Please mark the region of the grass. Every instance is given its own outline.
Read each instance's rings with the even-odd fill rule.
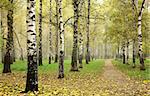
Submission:
[[[85,60],[83,60],[83,67],[82,71],[80,68],[80,72],[83,73],[90,73],[88,72],[93,73],[102,72],[102,69],[104,65],[104,60],[98,60],[92,61],[88,64],[85,64]],[[57,72],[58,70],[58,63],[56,63],[48,64],[48,60],[43,60],[43,66],[40,66],[38,67],[39,73],[44,73],[53,72]],[[21,60],[17,61],[13,64],[12,63],[11,68],[12,72],[26,72],[27,68],[27,62],[25,61],[19,61]],[[65,60],[64,62],[64,66],[65,74],[69,73],[71,65],[71,61],[69,60]],[[0,72],[2,72],[3,68],[3,64],[0,64]]]
[[[133,61],[130,60],[130,65],[123,64],[121,61],[117,60],[113,60],[113,64],[119,69],[123,72],[125,73],[132,78],[146,80],[150,80],[150,59],[146,59],[148,60],[145,60],[145,64],[146,70],[145,71],[141,71],[139,67],[139,62],[140,61],[136,60],[136,68],[132,68],[132,63],[131,62]]]

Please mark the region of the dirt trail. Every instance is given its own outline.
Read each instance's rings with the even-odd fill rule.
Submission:
[[[111,80],[115,81],[122,84],[122,83],[126,83],[130,80],[128,80],[126,75],[121,72],[116,68],[115,68],[111,62],[111,60],[109,59],[105,61],[105,64],[104,71],[103,75],[102,75],[104,79]]]

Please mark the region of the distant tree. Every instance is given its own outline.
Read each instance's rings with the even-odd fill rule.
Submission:
[[[58,6],[58,0],[55,0],[56,4],[56,16],[55,14],[56,18],[56,26],[55,27],[56,31],[56,35],[55,48],[55,61],[53,62],[57,63],[58,61],[58,51],[59,41],[59,37],[58,39],[59,35],[59,31],[58,28],[59,26],[58,17],[59,19],[58,14],[58,10],[59,12],[58,8],[59,4]]]
[[[40,67],[42,64],[42,0],[40,0],[39,3],[40,4],[39,7],[40,5],[39,9],[40,13],[39,11],[39,41],[38,52],[39,50],[38,55],[38,59],[39,63],[38,61]]]
[[[126,60],[125,57],[126,59],[125,52],[125,42],[122,47],[123,53],[122,52],[123,64],[127,63],[126,62]]]
[[[84,12],[83,8],[85,7],[82,5],[85,5],[85,1],[83,0],[81,1],[83,2],[80,2],[79,6],[80,4],[79,8],[79,12],[80,10],[79,15],[80,15],[79,20],[81,22],[78,23],[79,25],[78,24],[79,28],[79,35],[78,33],[79,39],[79,49],[78,53],[79,57],[78,56],[79,61],[79,65],[80,63],[79,68],[83,68],[82,62],[83,58],[83,38],[84,24],[84,20],[86,20],[82,17],[81,16],[85,15],[83,14]]]
[[[133,14],[134,19],[133,22],[133,30],[134,34],[133,37],[133,41],[132,39],[133,43],[132,45],[133,47],[133,52],[132,56],[133,68],[137,67],[136,66],[135,64],[136,52],[136,43],[135,45],[136,41],[136,35],[137,27],[136,29],[137,23],[137,19],[136,21],[137,17],[137,13],[138,5],[138,0],[132,0],[132,4]]]
[[[90,44],[89,46],[90,40],[90,35],[89,37],[90,33],[90,27],[89,29],[90,23],[90,12],[91,0],[88,0],[88,10],[87,23],[87,42],[86,46],[87,50],[86,55],[86,63],[87,65],[90,61]]]
[[[129,64],[129,44],[130,44],[128,40],[127,39],[126,48],[126,64]]]
[[[78,9],[78,4],[79,6],[78,0],[73,0],[74,12],[74,26],[73,24],[74,28],[73,39],[73,45],[72,56],[71,67],[71,71],[78,71],[78,65],[77,67],[78,63],[77,65],[78,61],[77,63],[78,57],[78,20],[79,16]]]
[[[52,0],[50,0],[50,9],[49,18],[50,22],[49,27],[49,64],[51,64],[52,58],[52,5],[51,7],[52,3]]]
[[[27,74],[26,85],[25,92],[32,91],[38,91],[38,70],[37,66],[38,68],[37,59],[37,50],[36,52],[37,48],[36,38],[35,21],[35,2],[36,4],[35,0],[28,0],[27,3],[27,56],[28,60],[27,58],[28,66]]]
[[[62,11],[62,0],[59,0],[59,33],[60,43],[59,47],[60,45],[59,50],[60,48],[59,53],[59,74],[58,78],[64,78],[64,31],[63,24]]]

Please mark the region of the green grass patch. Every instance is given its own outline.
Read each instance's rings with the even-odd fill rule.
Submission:
[[[130,65],[123,64],[122,61],[117,60],[113,60],[113,64],[120,70],[125,73],[132,78],[132,77],[138,79],[146,80],[150,80],[150,59],[146,60],[145,59],[145,64],[146,70],[145,71],[141,71],[139,67],[140,65],[138,60],[136,60],[136,68],[132,68],[132,64],[130,59]]]
[[[85,60],[83,60],[83,69],[80,69],[80,73],[97,73],[102,72],[102,69],[104,65],[104,60],[96,60],[92,61],[88,64],[85,64]],[[39,66],[38,69],[39,73],[43,73],[54,72],[58,72],[58,63],[56,63],[48,64],[48,60],[43,60],[43,66]],[[27,68],[27,61],[17,61],[15,62],[13,63],[15,64],[11,64],[11,68],[12,72],[26,72]],[[69,73],[70,71],[71,65],[71,61],[69,60],[65,60],[64,62],[64,66],[65,74]],[[3,64],[0,64],[0,70],[2,73],[3,68]]]

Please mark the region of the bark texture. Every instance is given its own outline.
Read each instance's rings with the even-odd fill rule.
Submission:
[[[49,16],[50,21],[49,28],[49,64],[51,64],[52,58],[52,23],[51,25],[52,21],[52,5],[51,7],[52,3],[51,5],[52,1],[53,0],[50,0],[50,13],[49,14],[50,18]]]
[[[133,31],[134,29],[133,33],[134,31],[133,36],[134,34],[133,39],[133,45],[131,46],[133,46],[132,59],[133,65],[132,65],[134,69],[136,67],[135,63],[136,53],[136,48],[135,50],[136,46],[135,48],[136,44],[135,46],[136,41],[135,43],[136,39],[136,35],[137,27],[136,28],[137,24],[137,19],[136,21],[137,14],[138,4],[138,0],[132,0],[132,3],[133,7],[132,5],[133,11],[133,18],[134,16],[133,25],[133,29],[134,27]]]
[[[74,29],[73,40],[73,44],[72,57],[71,67],[71,71],[78,71],[78,63],[77,65],[78,61],[77,63],[78,57],[78,20],[79,16],[78,11],[78,0],[73,0],[74,12]]]
[[[7,37],[6,48],[6,52],[4,58],[4,64],[3,73],[10,73],[11,72],[10,65],[11,64],[13,63],[13,55],[12,57],[13,53],[13,9],[11,8],[9,8],[7,16],[7,20],[8,30]],[[12,5],[13,1],[13,0],[9,0],[9,1]]]
[[[42,0],[40,0],[39,3],[40,4],[39,7],[40,5],[39,10],[39,47],[38,45],[39,49],[38,52],[39,50],[38,55],[38,60],[39,58],[38,62],[40,67],[42,64]]]
[[[60,44],[59,57],[59,73],[58,78],[64,78],[64,31],[63,24],[62,11],[62,0],[59,0],[59,32],[60,40]]]
[[[87,48],[86,59],[86,63],[87,65],[90,61],[90,46],[89,48],[90,44],[89,46],[90,39],[90,35],[89,37],[90,33],[90,27],[89,29],[90,23],[90,6],[91,2],[92,1],[88,0],[88,12],[87,25],[87,42],[86,46]]]
[[[59,29],[59,24],[58,19],[59,21],[58,13],[59,9],[58,11],[59,3],[58,5],[58,0],[55,0],[56,4],[56,27],[55,25],[56,31],[56,35],[55,48],[55,61],[53,62],[57,63],[58,61],[58,51],[59,41],[59,37],[58,39],[59,36],[59,32],[58,27]]]
[[[129,64],[129,42],[128,40],[126,46],[127,46],[126,53],[126,57],[127,55],[126,60],[126,64]]]
[[[27,5],[28,5],[27,8],[27,49],[28,65],[27,74],[26,87],[25,92],[32,91],[38,91],[38,71],[37,56],[37,48],[36,37],[36,33],[35,26],[36,28],[35,21],[35,0],[28,0]]]
[[[126,59],[125,52],[125,45],[124,43],[122,48],[123,52],[122,56],[123,60],[123,64],[127,63],[126,62],[126,60],[125,57]]]
[[[138,17],[138,40],[139,50],[138,55],[139,53],[140,64],[140,68],[141,70],[145,70],[144,59],[143,53],[142,42],[142,28],[141,30],[142,24],[142,15],[144,10],[145,0],[143,0],[142,4]]]
[[[83,58],[83,50],[84,52],[83,47],[83,36],[82,32],[84,31],[84,18],[80,17],[79,18],[80,20],[79,24],[80,22],[79,26],[80,24],[79,31],[79,49],[78,54],[79,58],[78,56],[79,61],[79,65],[80,63],[79,68],[83,68],[82,62]],[[85,3],[84,0],[81,2],[80,3],[80,11],[79,15],[84,15],[83,12],[84,14],[83,9],[83,4]]]

